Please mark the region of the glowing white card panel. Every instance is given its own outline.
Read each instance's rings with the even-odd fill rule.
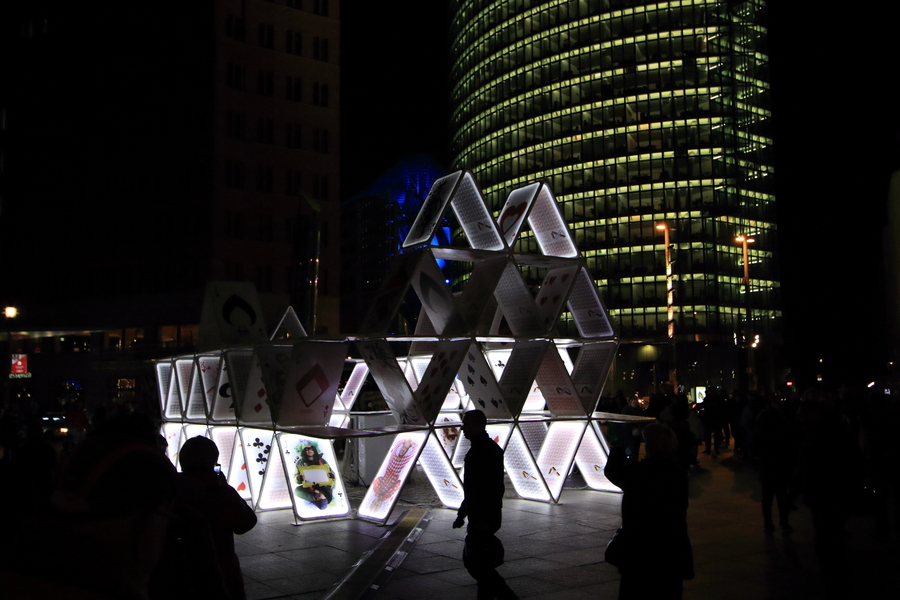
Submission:
[[[461,418],[459,413],[455,412],[442,412],[439,416],[435,423],[436,428],[435,432],[440,442],[445,453],[449,457],[454,456],[454,452],[457,444],[462,436],[461,427]]]
[[[227,474],[227,478],[229,485],[235,488],[244,500],[252,500],[248,463],[248,456],[245,450],[243,439],[240,430],[236,430],[236,434],[232,456]]]
[[[411,283],[429,319],[438,334],[442,334],[447,330],[452,318],[455,316],[456,310],[452,292],[445,281],[445,277],[441,272],[432,254],[426,250],[422,254],[412,278]]]
[[[227,478],[229,474],[234,454],[235,440],[237,436],[237,428],[233,426],[214,426],[209,429],[209,437],[215,443],[219,453],[219,457],[218,461],[221,467],[221,471]]]
[[[269,461],[262,480],[258,500],[255,508],[260,511],[293,508],[291,493],[287,479],[286,469],[280,448],[277,440],[273,440],[269,456]]]
[[[245,428],[240,431],[241,439],[246,459],[246,467],[253,506],[255,507],[259,499],[263,477],[269,465],[269,461],[272,450],[274,432],[270,430]]]
[[[557,351],[565,367],[567,373],[571,375],[572,371],[573,373],[574,364],[569,353],[567,348],[557,345]]]
[[[343,428],[347,428],[349,424],[350,417],[348,413],[344,412],[333,412],[329,419],[328,425],[332,427]]]
[[[538,384],[536,382],[531,385],[525,402],[521,412],[523,414],[541,412],[545,409],[546,402]]]
[[[451,388],[463,362],[466,358],[466,352],[470,342],[466,340],[458,340],[442,341],[438,343],[435,353],[427,364],[427,368],[420,375],[421,381],[415,392],[415,398],[420,412],[429,423],[434,421],[442,407],[447,396],[447,390]],[[414,362],[418,367],[419,360],[414,358]]]
[[[260,379],[264,388],[265,402],[269,409],[272,420],[276,423],[282,403],[282,399],[285,392],[285,384],[291,365],[291,356],[293,347],[289,345],[279,345],[269,344],[256,347],[256,359],[259,365],[260,373]]]
[[[540,335],[545,332],[531,294],[524,282],[515,264],[509,261],[495,290],[495,297],[512,333],[516,336]]]
[[[443,505],[450,508],[458,509],[464,498],[463,486],[443,449],[442,443],[436,434],[432,432],[419,458],[419,462]]]
[[[178,466],[178,456],[183,440],[183,424],[175,422],[167,422],[162,424],[161,431],[161,435],[165,438],[167,446],[166,449],[166,454],[173,465]]]
[[[602,392],[611,364],[615,357],[618,342],[611,341],[609,342],[589,343],[581,346],[572,375],[572,381],[577,394],[583,405],[587,414],[592,413],[595,409],[599,398]]]
[[[187,404],[185,414],[186,419],[192,421],[206,421],[207,415],[205,398],[199,365],[198,361],[194,359],[192,368],[191,381],[188,394],[186,394],[187,400]]]
[[[333,411],[344,363],[348,350],[348,344],[316,341],[300,341],[295,344],[291,355],[288,375],[285,382],[285,389],[275,422],[277,426],[326,425]]]
[[[411,370],[415,380],[411,382],[409,376],[407,374],[407,379],[410,383],[411,387],[414,391],[418,388],[419,382],[421,382],[428,368],[431,358],[430,356],[426,357],[416,356],[418,357],[410,357],[408,360],[407,369],[404,371],[408,374]]]
[[[531,208],[541,184],[535,183],[524,187],[514,189],[509,195],[498,219],[498,230],[505,240],[508,246],[512,246]]]
[[[251,371],[255,363],[252,349],[231,349],[224,352],[224,360],[228,373],[227,377],[231,396],[231,405],[236,419],[240,420],[242,416],[243,401]]]
[[[197,357],[197,362],[199,367],[201,382],[207,413],[211,414],[216,395],[218,377],[221,366],[221,354],[215,355],[202,355]]]
[[[569,266],[550,269],[545,276],[535,301],[546,331],[550,331],[561,314],[563,306],[573,286],[578,270],[578,264]]]
[[[521,432],[514,427],[504,454],[504,466],[517,494],[522,498],[540,501],[551,501],[551,496],[532,454],[529,450]]]
[[[543,255],[573,258],[578,257],[578,251],[551,191],[545,184],[541,188],[529,214],[528,220]]]
[[[591,338],[612,337],[614,333],[606,310],[601,302],[593,281],[586,268],[582,267],[579,272],[568,301],[568,306],[581,337]]]
[[[477,185],[469,172],[465,172],[464,176],[452,196],[451,205],[464,232],[472,248],[497,251],[506,249],[505,242],[498,232],[495,222],[486,207]]]
[[[233,389],[229,379],[229,372],[228,363],[223,356],[216,383],[215,394],[213,398],[210,414],[211,421],[215,423],[237,423],[234,408]]]
[[[277,436],[283,462],[283,471],[287,473],[288,499],[293,506],[296,517],[302,520],[311,520],[349,515],[350,507],[331,441],[292,434],[282,433]]]
[[[175,361],[175,369],[178,386],[177,387],[179,394],[181,408],[182,412],[187,408],[187,401],[191,388],[191,377],[195,363],[191,357],[190,359],[179,359]]]
[[[415,370],[411,361],[406,358],[398,359],[398,364],[402,370],[407,383],[412,391],[414,391],[418,385],[418,379],[417,381]]]
[[[252,363],[247,380],[247,386],[240,404],[241,408],[238,417],[240,422],[245,425],[262,426],[272,426],[272,418],[267,391],[262,378],[263,372],[263,358],[257,350],[253,355]]]
[[[463,171],[457,171],[435,181],[430,190],[406,238],[402,244],[402,248],[409,248],[428,243],[432,239],[445,211],[450,198],[463,175]]]
[[[173,367],[169,384],[166,402],[165,418],[172,420],[180,420],[183,416],[181,400],[181,395],[179,389],[179,384],[178,369]]]
[[[506,419],[512,416],[508,409],[498,384],[490,367],[477,343],[471,343],[464,356],[458,373],[467,394],[477,409],[482,410],[489,419]]]
[[[376,476],[366,493],[358,510],[358,515],[364,519],[383,523],[388,517],[398,497],[403,484],[416,461],[426,440],[427,432],[400,433],[395,439]]]
[[[585,432],[575,458],[576,464],[587,485],[594,490],[610,492],[620,492],[619,488],[610,482],[605,476],[604,471],[608,458],[608,454],[604,449],[593,428],[588,427]]]
[[[586,412],[574,390],[574,386],[559,353],[550,351],[545,353],[536,377],[541,392],[547,404],[547,409],[555,416],[586,416]]]
[[[554,501],[558,501],[562,489],[587,424],[585,420],[572,422],[556,422],[551,424],[537,461],[538,465]]]
[[[168,417],[167,403],[169,395],[169,390],[173,375],[173,368],[170,361],[156,363],[156,367],[158,390],[158,395],[160,403],[161,414]]]
[[[511,414],[519,415],[525,407],[530,392],[534,387],[535,378],[543,359],[544,354],[553,349],[553,345],[549,341],[543,340],[521,341],[516,343],[506,361],[499,384],[502,392],[507,401]],[[540,397],[540,410],[543,410],[544,398]]]
[[[366,341],[357,341],[357,347],[398,423],[402,424],[425,425],[427,421],[419,411],[414,399],[413,393],[388,343],[383,340],[368,340]]]
[[[340,399],[345,409],[348,410],[352,409],[354,403],[364,383],[369,371],[368,368],[364,362],[360,362],[355,364],[346,384],[340,395]]]
[[[462,385],[457,376],[454,380],[453,383],[448,391],[443,403],[441,407],[441,411],[450,411],[457,410],[462,406],[463,396],[459,390],[462,386]]]
[[[591,427],[600,443],[604,453],[607,457],[610,453],[610,447],[602,428],[600,424],[596,421],[591,421]]]

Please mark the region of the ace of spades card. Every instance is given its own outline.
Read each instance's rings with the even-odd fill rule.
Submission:
[[[290,369],[286,379],[283,399],[275,420],[276,426],[287,427],[310,425],[327,425],[337,398],[337,390],[348,349],[348,343],[309,341],[303,341],[294,344],[290,362]]]
[[[458,375],[475,409],[482,410],[489,419],[506,419],[512,416],[509,411],[491,368],[477,343],[471,343],[466,352]]]

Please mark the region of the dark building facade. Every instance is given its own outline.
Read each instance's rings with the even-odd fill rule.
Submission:
[[[339,331],[339,207],[340,3],[336,0],[224,0],[213,2],[164,2],[153,7],[82,5],[48,0],[5,3],[0,12],[3,45],[0,93],[0,254],[6,266],[0,301],[19,307],[19,316],[10,322],[12,350],[26,352],[29,344],[52,353],[66,335],[88,341],[81,353],[148,350],[122,359],[133,367],[154,353],[191,350],[207,280],[253,281],[268,321],[276,319],[291,302],[309,327],[313,302],[318,306],[317,330],[330,333]],[[46,377],[77,379],[85,374],[49,372]],[[30,386],[41,385],[43,375],[35,370]],[[115,375],[99,387],[115,390]]]

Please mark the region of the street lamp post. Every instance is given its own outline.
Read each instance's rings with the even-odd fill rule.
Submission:
[[[674,337],[675,332],[674,317],[674,292],[673,263],[671,255],[669,228],[667,222],[662,222],[656,225],[656,229],[662,231],[664,235],[664,256],[666,272],[666,296],[667,318],[667,335],[672,351],[672,363],[675,373],[675,380],[673,383],[677,384],[678,370],[676,352],[676,347]]]
[[[742,248],[743,268],[743,282],[745,297],[745,314],[743,338],[742,342],[747,354],[747,389],[751,388],[754,369],[754,359],[752,350],[751,333],[750,279],[749,274],[749,260],[748,245],[756,240],[748,235],[742,235],[735,236],[735,241],[741,243]]]
[[[656,229],[664,232],[664,250],[666,270],[666,294],[667,316],[667,335],[670,340],[674,340],[674,297],[673,274],[670,246],[669,229],[667,224],[664,222],[656,225]]]
[[[6,365],[4,369],[4,389],[5,393],[4,402],[4,407],[8,407],[10,402],[11,372],[13,349],[11,332],[12,328],[12,320],[17,317],[18,311],[16,307],[8,306],[4,310],[4,314],[6,318],[7,347],[8,351],[7,356]]]

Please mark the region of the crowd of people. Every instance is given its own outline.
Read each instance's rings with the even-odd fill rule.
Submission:
[[[641,547],[643,573],[648,570],[647,545],[658,547],[664,526],[643,527],[641,519],[627,516],[627,512],[649,515],[663,514],[656,510],[627,508],[655,502],[660,496],[672,499],[666,506],[679,508],[667,521],[669,530],[682,531],[686,516],[688,476],[701,472],[698,459],[700,451],[715,457],[728,447],[734,459],[757,471],[760,483],[762,527],[769,534],[779,528],[788,535],[791,531],[790,515],[802,501],[811,514],[815,532],[815,551],[827,587],[837,595],[848,592],[843,526],[854,511],[869,513],[875,521],[874,532],[886,539],[898,534],[891,527],[900,515],[900,475],[896,469],[898,448],[891,440],[893,425],[900,419],[900,399],[879,381],[865,390],[820,386],[799,393],[731,392],[711,391],[700,404],[692,402],[683,394],[651,394],[649,398],[627,397],[621,392],[600,401],[598,411],[655,418],[653,425],[645,426],[633,422],[609,423],[606,435],[612,449],[606,475],[623,489],[623,530],[630,530],[631,548]],[[653,591],[655,598],[681,598],[680,578],[673,575],[672,555],[659,557],[656,566],[674,582],[669,592]],[[645,580],[629,577],[628,567],[618,566],[623,577],[622,598],[643,597]],[[676,483],[659,489],[666,477],[645,475],[650,472],[671,474],[675,466],[681,474]],[[646,442],[645,459],[638,463],[642,441]],[[683,564],[678,572],[686,578],[692,570]],[[660,426],[671,434],[658,434]],[[671,444],[661,444],[660,439],[667,439]],[[670,535],[667,544],[674,544]]]
[[[245,597],[239,561],[234,549],[233,535],[247,532],[256,525],[256,514],[216,469],[218,450],[211,440],[199,436],[186,441],[180,453],[182,472],[178,473],[166,454],[166,441],[159,433],[159,424],[150,416],[134,412],[81,421],[84,427],[63,445],[38,430],[20,437],[0,463],[0,475],[5,483],[0,510],[4,542],[0,547],[0,597],[29,599],[64,598],[79,600],[141,600],[199,598],[240,600]]]

